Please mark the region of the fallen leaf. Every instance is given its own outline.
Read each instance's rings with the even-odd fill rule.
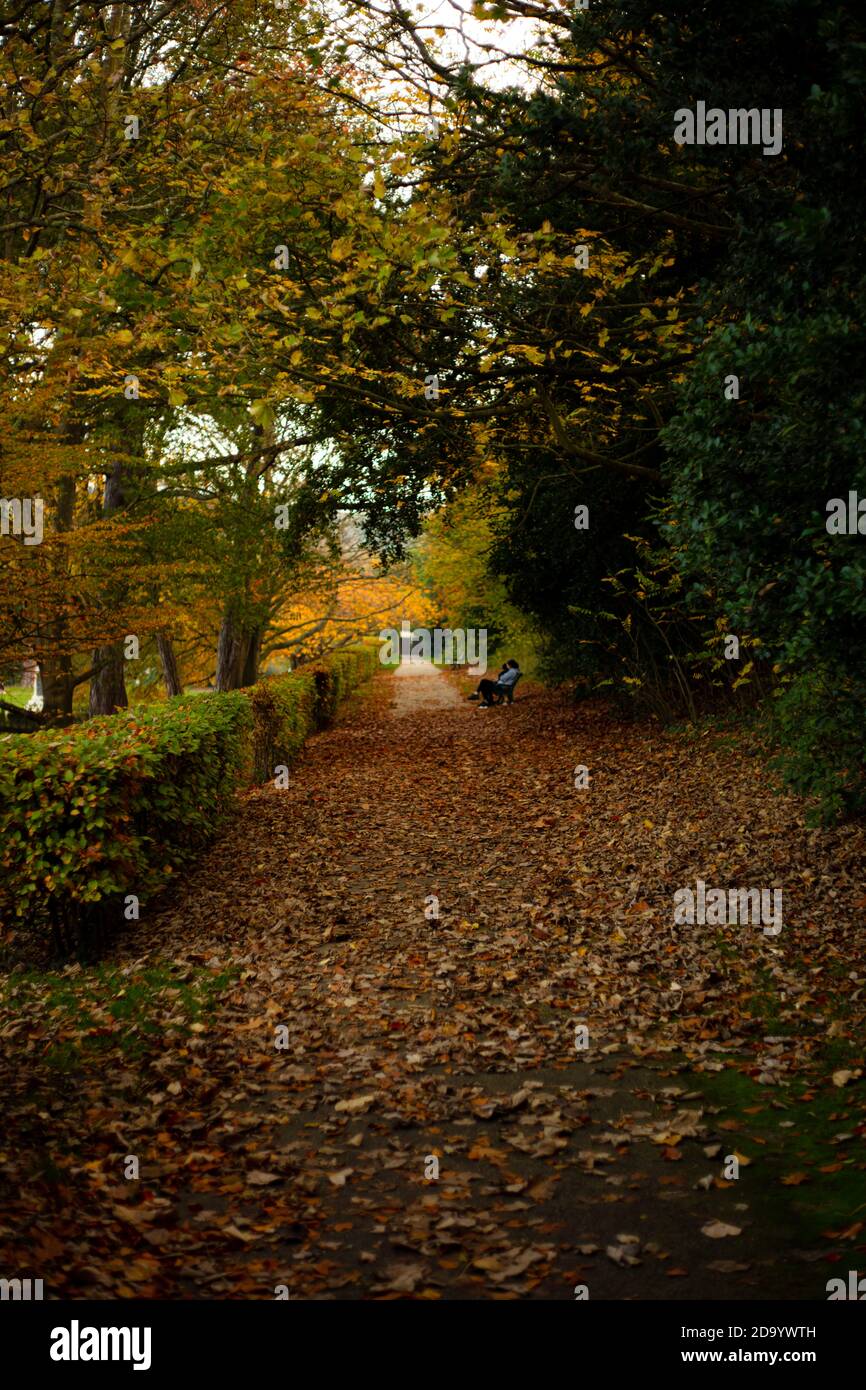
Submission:
[[[353,1174],[355,1170],[351,1166],[337,1171],[328,1173],[328,1181],[334,1186],[339,1188],[345,1186],[347,1178]]]
[[[742,1233],[740,1228],[718,1220],[707,1222],[700,1230],[704,1236],[714,1239],[737,1236]]]
[[[334,1108],[336,1112],[355,1114],[364,1112],[369,1109],[376,1099],[376,1095],[374,1094],[359,1095],[346,1100],[339,1101]]]
[[[856,1079],[862,1074],[860,1068],[851,1070],[845,1069],[838,1070],[832,1073],[832,1081],[834,1086],[840,1088],[845,1087],[849,1081]]]

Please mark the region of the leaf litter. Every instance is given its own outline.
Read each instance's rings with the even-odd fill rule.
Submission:
[[[245,796],[234,824],[191,875],[115,944],[101,976],[73,965],[43,984],[39,971],[10,971],[0,1001],[0,1031],[16,1053],[1,1082],[6,1126],[0,1165],[0,1256],[5,1267],[40,1267],[53,1297],[270,1297],[280,1283],[295,1297],[569,1297],[578,1277],[602,1297],[659,1296],[663,1277],[688,1279],[692,1296],[769,1296],[819,1287],[781,1258],[778,1234],[739,1184],[721,1177],[726,1153],[760,1168],[760,1157],[733,1148],[715,1106],[702,1102],[701,1076],[732,1069],[778,1094],[792,1075],[849,1103],[839,1133],[863,1168],[861,917],[863,829],[809,830],[797,800],[773,795],[727,747],[618,721],[602,704],[576,707],[538,689],[483,722],[456,700],[394,713],[391,677],[381,675],[359,707],[310,743],[285,789],[264,788]],[[712,884],[772,884],[784,888],[785,926],[777,939],[750,927],[674,927],[671,895],[699,877]],[[834,1039],[853,1042],[843,1066],[823,1067],[820,1044],[831,1025]],[[153,978],[131,1015],[111,1011],[124,988]],[[723,1236],[743,1251],[737,1260],[709,1260],[703,1251]],[[579,761],[591,766],[592,790],[574,791],[569,770]],[[575,1050],[576,1025],[589,1029],[588,1050]],[[826,1240],[855,1240],[844,1221]],[[424,915],[431,894],[440,900],[438,921]],[[129,1156],[139,1159],[139,1178],[124,1176]],[[720,1166],[704,1189],[707,1158]],[[801,1251],[800,1271],[822,1252]]]

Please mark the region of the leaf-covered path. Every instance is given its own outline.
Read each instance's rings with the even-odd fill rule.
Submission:
[[[48,1296],[271,1297],[279,1284],[293,1297],[572,1297],[579,1284],[594,1298],[826,1298],[825,1281],[864,1251],[862,1024],[862,831],[808,831],[797,802],[772,797],[754,749],[710,735],[696,739],[618,723],[600,706],[571,707],[555,695],[523,687],[513,707],[482,712],[464,700],[452,678],[432,673],[380,675],[332,729],[311,741],[284,791],[270,786],[246,797],[238,818],[189,880],[119,941],[110,964],[133,992],[149,979],[158,1035],[146,1034],[143,1017],[95,1006],[77,1029],[24,982],[5,999],[1,1022],[18,1060],[3,1082],[8,1116],[0,1237],[5,1265],[44,1274]],[[784,886],[785,928],[775,940],[753,927],[673,926],[672,893],[700,876],[709,883]],[[575,787],[575,765],[590,767],[590,789]],[[729,1154],[740,1156],[738,1180],[722,1177]],[[56,1046],[70,1038],[74,1056],[58,1067]],[[130,1156],[139,1159],[139,1179],[123,1177]],[[588,1048],[575,1048],[577,1026],[588,1028]]]

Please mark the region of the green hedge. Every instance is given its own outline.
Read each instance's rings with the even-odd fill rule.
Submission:
[[[39,928],[50,922],[60,949],[121,925],[135,910],[125,899],[133,894],[142,904],[191,862],[220,827],[242,783],[272,778],[275,765],[292,761],[309,733],[329,721],[342,697],[376,667],[376,647],[367,646],[337,654],[292,674],[265,680],[245,691],[190,698],[181,696],[162,704],[93,720],[70,729],[0,737],[0,919]]]
[[[273,777],[277,766],[290,764],[310,733],[325,726],[334,716],[339,705],[354,686],[371,675],[378,667],[378,644],[366,643],[362,646],[338,652],[286,675],[266,678],[248,690],[255,722],[253,763],[255,780],[261,782]]]
[[[308,736],[317,726],[315,685],[311,674],[299,673],[262,680],[247,691],[254,719],[253,749],[253,777],[256,782],[263,782],[273,777],[278,764],[289,764],[302,746]]]
[[[305,669],[311,671],[316,687],[316,717],[319,727],[323,726],[332,719],[337,709],[359,679],[365,679],[381,668],[378,657],[380,643],[375,639],[363,646],[332,654],[324,661],[318,662]]]

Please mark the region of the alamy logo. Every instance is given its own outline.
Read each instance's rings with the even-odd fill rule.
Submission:
[[[0,1278],[0,1301],[27,1301],[43,1299],[43,1279]]]
[[[858,1278],[858,1271],[848,1271],[848,1279],[847,1288],[844,1280],[840,1277],[830,1279],[825,1285],[828,1295],[828,1301],[866,1301],[866,1277]]]
[[[39,545],[43,539],[43,526],[44,504],[42,497],[21,499],[15,498],[0,498],[0,535],[22,536],[24,545]]]
[[[727,890],[720,888],[706,889],[705,881],[697,879],[695,893],[690,888],[678,889],[674,895],[674,924],[724,925],[728,924],[763,925],[764,936],[777,936],[782,927],[782,889],[772,889],[772,911],[771,906],[771,889],[732,888]]]
[[[825,506],[829,514],[826,520],[826,531],[832,535],[846,535],[866,534],[866,498],[859,499],[857,491],[849,491],[847,503],[841,498],[830,499]]]
[[[394,628],[382,629],[379,634],[379,641],[383,644],[378,655],[382,665],[405,664],[431,661],[449,665],[463,665],[467,663],[471,674],[483,675],[487,668],[487,629],[435,629],[431,631],[425,628],[413,629],[407,620],[402,620],[400,633]]]
[[[705,102],[698,100],[695,111],[682,107],[675,112],[674,139],[678,145],[763,145],[763,155],[778,155],[782,149],[782,109],[733,109],[707,108]]]
[[[73,1319],[69,1327],[55,1327],[51,1333],[50,1358],[57,1361],[132,1361],[134,1371],[147,1370],[151,1367],[151,1327],[80,1327],[79,1321]]]

